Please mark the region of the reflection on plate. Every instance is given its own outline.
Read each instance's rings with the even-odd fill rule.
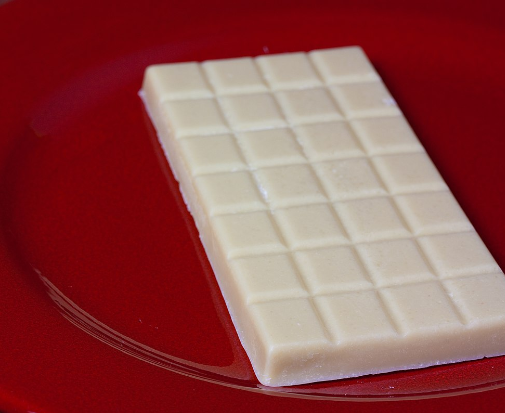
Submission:
[[[104,324],[86,312],[67,297],[46,278],[39,273],[40,278],[46,288],[47,293],[57,306],[65,318],[74,325],[97,339],[120,351],[138,359],[164,369],[198,379],[238,389],[260,392],[271,395],[321,399],[354,400],[358,399],[372,401],[389,398],[414,399],[451,396],[505,387],[505,370],[493,371],[498,374],[482,376],[482,370],[475,365],[470,379],[463,382],[458,379],[468,366],[450,368],[440,372],[433,368],[413,373],[411,377],[403,377],[398,373],[391,373],[383,378],[382,388],[371,388],[365,377],[349,385],[339,385],[339,382],[320,383],[313,385],[274,388],[261,385],[253,379],[236,377],[234,373],[237,366],[224,367],[203,364],[185,360],[157,350],[130,338]],[[420,388],[411,385],[410,380],[433,383],[430,387]],[[397,393],[397,387],[411,390]],[[243,371],[245,376],[250,376],[250,372]],[[458,377],[455,383],[450,378]],[[490,366],[485,366],[484,371],[487,371]]]

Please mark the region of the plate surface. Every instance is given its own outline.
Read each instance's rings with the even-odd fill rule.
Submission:
[[[331,2],[253,2],[155,2],[146,6],[133,1],[79,2],[15,0],[0,6],[0,49],[4,57],[0,69],[2,108],[0,115],[0,263],[2,300],[0,306],[0,411],[70,412],[206,411],[235,409],[273,412],[283,408],[304,411],[438,411],[447,409],[500,411],[505,400],[505,357],[368,377],[280,389],[265,389],[258,384],[233,328],[191,218],[184,205],[137,93],[146,66],[154,63],[213,59],[361,44],[370,57],[466,213],[502,268],[505,264],[505,163],[505,118],[502,113],[505,102],[505,8],[499,0],[475,7],[463,2],[452,8],[451,2],[383,2],[379,8],[371,1],[354,2],[352,6]]]

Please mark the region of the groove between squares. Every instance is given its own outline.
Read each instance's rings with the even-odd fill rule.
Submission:
[[[358,258],[361,265],[365,270],[367,276],[374,288],[371,290],[375,290],[381,306],[384,312],[397,334],[404,334],[404,332],[401,328],[401,326],[394,316],[392,311],[385,298],[380,292],[380,288],[377,284],[374,278],[371,274],[361,255],[360,251],[356,248],[356,244],[355,242],[353,247],[356,257]],[[369,242],[364,244],[370,244]]]
[[[343,243],[331,243],[323,245],[318,245],[313,247],[293,248],[289,248],[286,246],[291,252],[301,252],[312,251],[320,249],[326,249],[334,247],[347,246],[371,245],[385,242],[407,240],[416,241],[418,237],[414,236],[394,237],[383,238],[370,241],[359,241],[353,242],[351,241]],[[282,254],[282,252],[275,251],[273,252],[269,251],[259,252],[261,253],[243,254],[237,255],[232,259],[254,257],[261,255],[275,255]],[[475,231],[459,231],[447,232],[432,234],[437,235],[461,234]],[[475,273],[452,277],[450,279],[479,274],[479,272]],[[431,235],[422,235],[426,237]]]
[[[425,231],[420,235],[415,234],[406,220],[401,210],[396,204],[394,196],[388,195],[381,195],[363,198],[352,198],[337,202],[328,201],[326,202],[319,202],[300,204],[295,204],[278,208],[274,208],[269,205],[265,197],[266,190],[261,190],[261,183],[257,182],[261,196],[269,207],[268,210],[274,218],[276,212],[304,206],[329,206],[331,211],[338,223],[340,223],[345,236],[349,242],[338,243],[333,242],[319,246],[322,248],[337,245],[346,245],[350,243],[357,245],[405,239],[416,239],[420,236],[424,237],[448,234],[454,234],[472,232],[476,232],[473,230],[463,230],[459,229],[438,231],[437,230]],[[412,235],[410,236],[384,236],[373,240],[365,241],[353,241],[346,230],[342,220],[335,209],[335,205],[342,204],[358,200],[362,201],[370,199],[389,199],[394,203],[393,207],[395,212],[406,228]],[[294,251],[310,250],[319,247],[306,247],[304,248],[290,248]],[[213,214],[212,217],[234,215],[234,213]],[[265,211],[265,209],[254,209],[240,212],[256,212]],[[442,192],[446,192],[446,190],[435,191],[421,192],[428,194]]]
[[[353,293],[366,292],[375,292],[379,294],[381,291],[392,288],[399,287],[419,285],[430,283],[435,283],[440,286],[441,285],[448,297],[450,297],[444,284],[444,281],[453,281],[462,280],[468,278],[473,278],[488,275],[491,273],[484,272],[477,274],[465,275],[453,277],[449,280],[444,280],[436,279],[428,281],[426,280],[407,280],[397,284],[392,283],[378,287],[371,282],[372,285],[367,287],[349,288],[343,288],[338,290],[334,290],[312,293],[308,289],[304,291],[308,294],[306,295],[291,294],[281,298],[268,298],[260,297],[254,300],[251,304],[256,304],[260,303],[284,301],[299,298],[313,299],[321,297],[329,297]],[[302,276],[297,276],[297,278],[302,284],[302,286],[306,286]],[[463,325],[467,325],[468,323],[465,317],[462,316],[461,323]],[[291,252],[281,253],[289,255],[291,260],[296,261],[291,256]],[[451,301],[451,306],[453,305],[457,308],[459,308]],[[296,266],[297,272],[299,272],[298,265],[297,263]],[[236,260],[234,258],[229,261]],[[369,275],[367,271],[367,278]],[[396,324],[396,320],[395,322],[391,324]],[[397,331],[401,330],[399,327]]]
[[[468,325],[469,321],[464,315],[463,311],[459,307],[452,297],[447,288],[441,277],[439,272],[432,263],[429,255],[418,241],[418,237],[415,237],[414,241],[422,255],[424,260],[431,270],[433,274],[437,277],[437,281],[443,290],[458,318],[463,325]],[[451,277],[451,279],[463,278],[473,276],[475,275],[473,274],[464,276],[456,277]],[[473,231],[465,231],[461,233],[471,232],[475,232]],[[484,274],[479,275],[485,275]]]
[[[198,135],[186,136],[180,139],[180,141],[200,137],[211,137],[227,135],[233,135],[240,146],[240,140],[236,135],[239,133],[270,131],[280,129],[290,129],[293,133],[299,146],[302,148],[306,161],[293,162],[257,167],[253,167],[247,163],[247,168],[241,169],[253,172],[259,170],[293,166],[313,164],[314,165],[323,165],[328,163],[361,160],[371,160],[392,155],[398,156],[425,153],[424,151],[399,151],[377,155],[360,155],[341,157],[319,161],[311,161],[306,154],[305,146],[300,142],[299,137],[294,128],[289,127],[287,128],[277,128],[241,131],[240,132],[232,131],[225,133],[219,133],[208,135]],[[448,189],[442,188],[443,189],[431,190],[401,191],[393,193],[395,195],[404,195],[414,193],[420,193],[446,191]],[[219,171],[217,172],[213,172],[199,173],[193,176],[202,176],[234,172],[236,171]],[[379,175],[372,162],[368,163],[373,166],[374,174]],[[382,186],[387,190],[385,185]],[[242,156],[244,156],[242,151]]]

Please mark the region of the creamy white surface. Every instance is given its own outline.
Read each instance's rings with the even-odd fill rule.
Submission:
[[[147,68],[142,94],[170,164],[195,222],[241,341],[262,384],[273,386],[293,385],[475,359],[505,353],[505,277],[447,187],[375,70],[359,47],[350,47],[309,52],[192,63],[157,65]]]

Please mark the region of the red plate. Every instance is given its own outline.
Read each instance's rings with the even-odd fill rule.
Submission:
[[[359,44],[366,50],[441,172],[500,265],[505,265],[505,169],[504,165],[505,95],[505,9],[502,1],[472,3],[440,1],[386,2],[360,1],[349,4],[283,1],[275,5],[259,2],[164,2],[110,1],[14,0],[0,7],[1,92],[0,135],[1,232],[0,237],[0,410],[7,412],[123,412],[233,410],[276,412],[283,408],[301,411],[443,411],[447,409],[501,411],[505,399],[505,357],[291,388],[267,389],[258,384],[237,338],[199,240],[137,94],[145,67],[152,63],[210,59],[323,48]],[[383,400],[403,400],[393,404]]]

